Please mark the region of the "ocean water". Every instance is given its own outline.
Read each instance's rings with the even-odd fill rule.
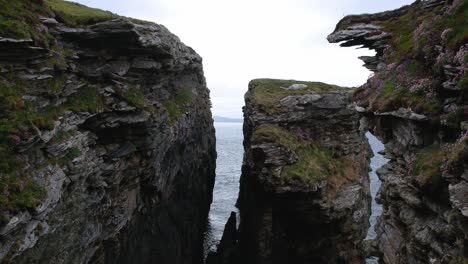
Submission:
[[[242,123],[227,123],[215,122],[214,124],[216,131],[216,146],[218,155],[217,159],[216,176],[216,180],[211,207],[208,220],[208,227],[205,236],[205,254],[212,250],[216,250],[216,247],[220,240],[226,223],[232,211],[237,211],[235,204],[237,200],[239,189],[239,181],[241,173],[241,169],[243,156],[243,138]]]
[[[221,239],[225,224],[230,215],[231,211],[237,211],[235,204],[238,196],[242,162],[243,156],[243,147],[242,143],[243,139],[242,123],[221,123],[215,122],[218,158],[217,157],[216,180],[213,196],[213,201],[209,214],[207,231],[205,235],[205,252],[207,253],[211,250],[216,250],[217,245]],[[370,227],[366,239],[372,239],[376,237],[374,229],[376,222],[376,218],[382,214],[382,206],[376,203],[375,197],[380,187],[381,183],[376,173],[377,169],[384,165],[388,161],[381,155],[377,153],[385,148],[371,133],[366,134],[375,156],[371,159],[370,184],[372,199],[372,214],[370,218]],[[366,264],[378,264],[377,258],[370,258],[366,260]]]

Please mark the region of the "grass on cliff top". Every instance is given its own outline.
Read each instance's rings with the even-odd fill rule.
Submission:
[[[89,7],[76,3],[67,1],[59,0],[45,0],[45,2],[54,12],[59,20],[68,25],[71,26],[88,25],[109,20],[119,17],[115,14],[111,13],[111,12]]]
[[[385,28],[387,31],[392,33],[392,38],[391,43],[396,52],[390,59],[393,61],[397,61],[406,56],[416,55],[416,51],[417,47],[424,47],[424,43],[429,41],[436,36],[440,36],[443,30],[451,28],[451,30],[447,35],[447,46],[452,49],[456,49],[468,41],[468,27],[466,26],[468,22],[468,1],[461,1],[461,3],[451,16],[443,15],[444,6],[439,6],[434,8],[429,12],[418,5],[415,5],[409,8],[407,13],[398,18],[382,21],[378,21],[377,24]],[[432,21],[431,30],[420,39],[415,39],[414,34],[419,25],[425,21],[431,21],[437,14],[441,15],[439,19]],[[428,33],[433,33],[432,35]]]
[[[301,95],[309,93],[311,91],[322,93],[331,91],[344,90],[349,89],[343,87],[317,82],[310,82],[290,80],[261,79],[260,79],[250,81],[249,86],[249,90],[251,93],[251,99],[253,104],[268,114],[273,114],[277,112],[278,104],[281,99],[291,95]],[[283,89],[289,87],[294,84],[303,84],[308,86],[306,88],[295,90],[291,90]]]
[[[23,0],[0,0],[0,37],[23,39],[33,39],[37,45],[48,48],[53,39],[53,37],[47,32],[37,30],[37,25],[40,24],[39,16],[45,16],[43,17],[51,16],[51,12],[37,1]]]
[[[262,143],[267,142],[276,144],[282,148],[292,151],[297,155],[298,159],[295,163],[284,167],[281,176],[285,182],[295,179],[298,179],[309,184],[314,184],[331,176],[343,176],[344,172],[345,162],[340,158],[336,158],[332,150],[329,149],[312,142],[298,138],[295,134],[277,125],[269,124],[263,124],[256,128],[252,136],[252,143]]]

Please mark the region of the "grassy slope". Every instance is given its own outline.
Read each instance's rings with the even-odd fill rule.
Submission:
[[[118,16],[108,11],[88,7],[77,3],[60,0],[45,0],[45,2],[56,15],[59,20],[64,23],[70,26],[88,25],[104,21],[113,19],[118,17]]]

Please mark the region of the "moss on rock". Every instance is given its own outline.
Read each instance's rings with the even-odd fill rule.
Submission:
[[[313,92],[317,93],[321,93],[340,90],[346,90],[346,88],[319,82],[310,82],[290,80],[262,79],[251,80],[249,86],[249,90],[251,93],[252,104],[268,114],[275,114],[278,110],[278,105],[279,101],[287,96],[294,95],[302,95]],[[294,89],[287,89],[295,84],[304,85],[304,88]]]

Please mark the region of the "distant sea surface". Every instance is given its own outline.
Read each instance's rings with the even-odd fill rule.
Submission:
[[[207,253],[211,250],[215,250],[222,236],[225,224],[230,215],[231,211],[237,211],[235,204],[238,196],[242,162],[243,156],[243,138],[242,123],[227,123],[215,122],[218,155],[216,173],[216,183],[214,188],[213,199],[209,215],[207,231],[205,237],[205,252]],[[376,237],[374,229],[377,217],[382,214],[382,207],[375,202],[375,196],[381,185],[376,173],[377,169],[384,165],[388,161],[381,155],[377,153],[385,148],[372,134],[368,133],[366,135],[373,150],[375,155],[371,160],[370,185],[372,198],[372,214],[370,220],[371,225],[366,239],[372,239]],[[378,263],[377,259],[371,258],[366,260],[367,264]]]
[[[207,232],[205,236],[205,252],[207,253],[211,250],[215,250],[222,236],[225,225],[232,211],[237,211],[235,204],[238,196],[239,188],[239,182],[243,157],[243,138],[242,123],[237,123],[215,122],[216,136],[216,146],[218,155],[217,159],[216,176],[216,181],[213,196],[213,201],[209,215]]]

